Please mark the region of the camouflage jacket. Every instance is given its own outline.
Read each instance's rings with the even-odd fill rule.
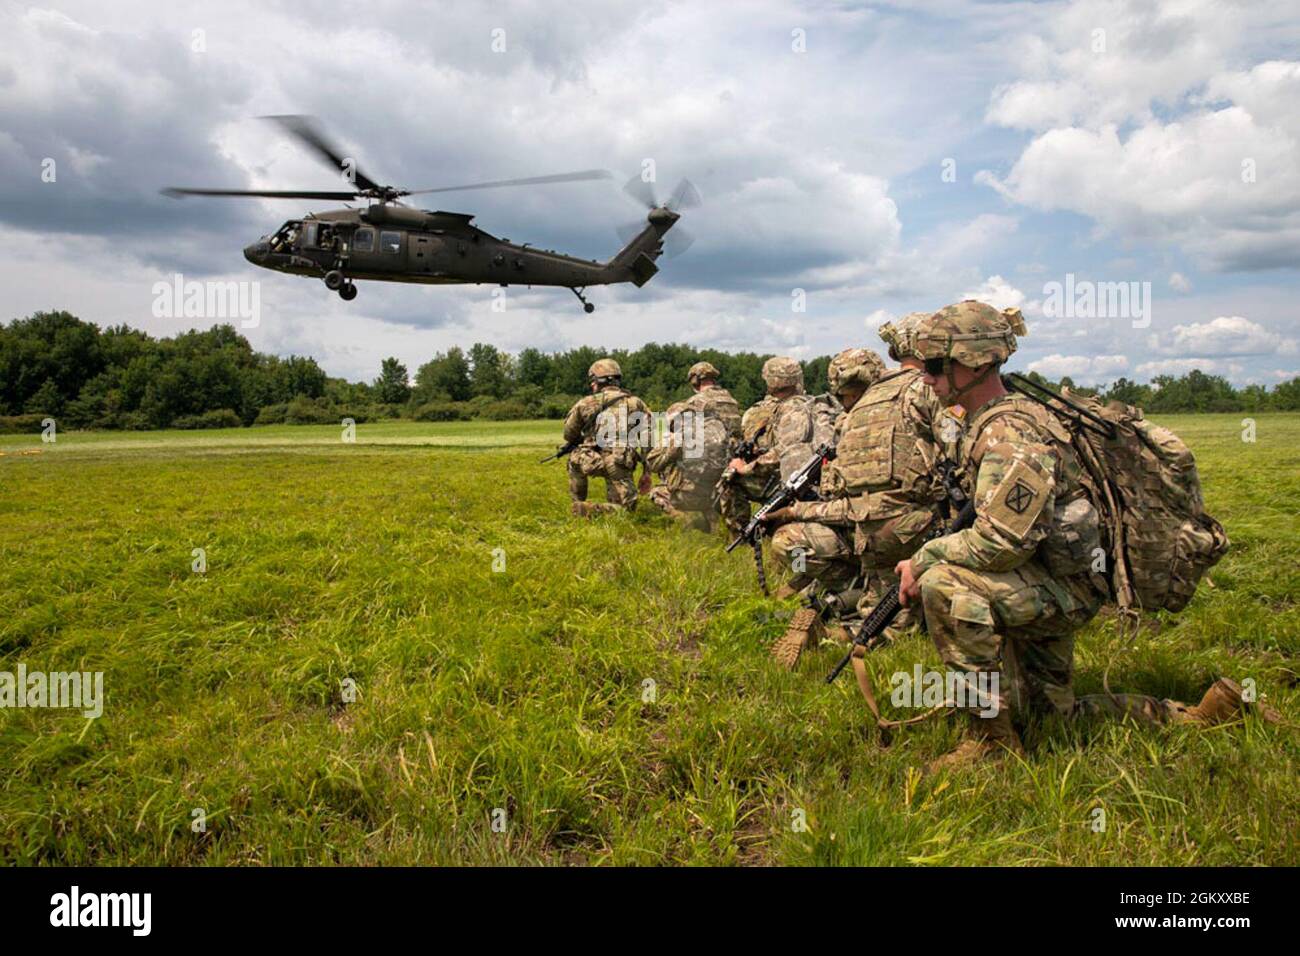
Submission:
[[[722,421],[730,438],[734,440],[742,437],[742,416],[739,405],[731,394],[725,389],[716,385],[708,385],[696,392],[682,403],[687,407],[702,413],[715,416]]]
[[[753,476],[764,483],[778,473],[782,482],[811,458],[816,445],[833,440],[833,426],[827,414],[819,409],[814,399],[804,394],[797,394],[773,403],[768,429],[759,445],[764,450],[754,461]]]
[[[926,542],[912,559],[918,576],[942,561],[978,571],[1007,572],[1038,556],[1058,578],[1087,573],[1100,539],[1099,515],[1087,496],[1081,464],[1070,445],[1070,432],[1049,412],[1033,400],[1012,393],[986,404],[971,422],[961,448],[967,490],[972,489],[977,514],[973,527]]]
[[[608,385],[596,393],[583,397],[571,408],[564,422],[563,436],[566,443],[598,448],[603,451],[633,449],[637,457],[644,460],[644,451],[649,446],[651,423],[649,409],[642,400],[618,386]]]
[[[840,422],[836,459],[823,475],[822,501],[795,505],[795,516],[837,525],[849,525],[865,521],[900,520],[904,530],[917,530],[929,522],[943,493],[934,466],[943,455],[940,433],[954,439],[953,426],[935,392],[923,383],[921,371],[905,367],[886,373],[869,388]]]
[[[741,423],[742,438],[747,439],[753,439],[759,430],[770,423],[777,401],[770,396],[765,396],[744,412]],[[771,447],[770,429],[759,438],[759,445],[764,448]]]
[[[680,438],[680,413],[687,409],[687,402],[674,402],[665,412],[667,428],[661,440],[646,456],[646,466],[655,473],[661,476],[669,476],[682,456],[682,442]]]
[[[667,429],[663,442],[647,455],[647,465],[656,473],[667,474],[669,466],[682,460],[684,443],[681,439],[682,431],[690,431],[697,442],[707,441],[710,446],[716,443],[717,429],[703,427],[706,419],[715,419],[721,423],[725,439],[722,449],[709,448],[704,451],[710,459],[726,458],[730,449],[729,443],[742,437],[742,416],[738,404],[728,391],[718,386],[705,386],[686,399],[670,406],[665,413]],[[699,417],[696,422],[687,423],[678,417],[684,411]]]
[[[851,526],[855,521],[855,515],[861,503],[847,493],[844,478],[839,469],[840,465],[838,457],[823,466],[819,490],[822,501],[798,501],[789,506],[791,512],[798,521],[810,521],[833,526]],[[838,448],[849,416],[842,409],[832,424],[832,442]]]
[[[690,400],[673,404],[667,411],[667,428],[659,443],[646,456],[647,467],[664,477],[669,491],[683,495],[706,494],[713,489],[726,467],[730,452],[731,441],[724,419],[710,411],[701,411],[702,402]],[[735,422],[739,425],[738,407]]]

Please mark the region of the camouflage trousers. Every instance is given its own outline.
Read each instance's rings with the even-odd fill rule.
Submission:
[[[887,591],[898,583],[898,577],[892,564],[884,567],[870,567],[864,562],[861,569],[864,581],[863,588],[863,595],[858,604],[858,614],[864,618],[883,600]],[[921,616],[914,607],[903,607],[885,630],[883,637],[886,641],[893,642],[906,634],[921,623]]]
[[[929,509],[917,509],[886,518],[858,523],[855,527],[854,544],[861,557],[861,565],[864,582],[864,594],[858,605],[859,612],[864,618],[884,598],[885,593],[900,580],[894,569],[898,562],[911,557],[923,542],[924,534],[935,518]],[[893,642],[921,623],[921,614],[913,607],[903,607],[885,632],[884,639]]]
[[[638,493],[634,477],[635,461],[630,468],[627,463],[627,453],[620,451],[605,451],[589,447],[580,447],[571,454],[568,463],[569,492],[573,502],[587,502],[589,477],[603,477],[606,483],[606,502],[587,505],[587,511],[605,513],[623,510],[632,511],[636,508]]]
[[[751,517],[750,498],[739,484],[734,482],[722,485],[718,493],[718,507],[727,528],[733,535],[739,533]]]
[[[711,489],[706,489],[702,492],[694,487],[670,489],[667,485],[657,485],[650,491],[650,500],[657,507],[687,527],[711,533],[718,512],[711,499]]]
[[[859,565],[854,553],[848,530],[816,522],[792,522],[779,526],[771,537],[771,552],[774,559],[794,575],[788,586],[800,589],[815,581],[827,590],[838,591],[848,588],[859,574]]]
[[[926,626],[946,667],[967,673],[997,672],[997,691],[991,694],[999,711],[1016,718],[1033,712],[1052,713],[1067,717],[1092,716],[1130,717],[1150,723],[1172,722],[1188,708],[1180,702],[1133,694],[1075,696],[1072,683],[1075,632],[1095,616],[1102,598],[1084,581],[1057,582],[1043,566],[1034,560],[1010,572],[979,572],[948,564],[938,564],[919,578]]]

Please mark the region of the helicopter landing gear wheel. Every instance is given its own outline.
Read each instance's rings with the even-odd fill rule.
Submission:
[[[341,271],[335,269],[327,272],[324,277],[324,282],[327,288],[332,291],[336,291],[340,290],[344,283],[344,277]]]
[[[350,301],[356,298],[358,291],[356,285],[349,281],[342,285],[338,291],[339,296],[345,301]]]
[[[571,287],[571,290],[583,305],[584,311],[589,314],[595,311],[595,306],[586,299],[584,295],[585,287],[581,289]]]

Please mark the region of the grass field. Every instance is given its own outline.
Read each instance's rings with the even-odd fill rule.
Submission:
[[[0,862],[56,864],[599,864],[1300,864],[1299,731],[1256,721],[1210,730],[1048,722],[1027,733],[1028,760],[954,775],[922,776],[918,769],[957,741],[957,723],[939,720],[900,731],[882,746],[848,675],[831,688],[821,682],[839,652],[826,647],[786,674],[765,657],[789,610],[758,595],[750,555],[674,525],[651,509],[590,523],[569,517],[563,464],[537,464],[559,438],[557,423],[362,424],[349,445],[336,427],[278,427],[203,433],[61,434],[52,446],[34,438],[0,435],[0,669],[103,671],[107,703],[97,721],[70,710],[0,709]],[[1096,692],[1109,665],[1111,688],[1194,700],[1216,674],[1247,678],[1294,724],[1300,724],[1300,416],[1258,415],[1256,442],[1242,441],[1241,415],[1166,418],[1197,452],[1210,511],[1225,523],[1234,546],[1183,615],[1153,622],[1130,648],[1100,619],[1080,637],[1077,688]],[[871,656],[877,679],[938,657],[920,636]],[[194,548],[206,550],[206,573],[192,571]]]

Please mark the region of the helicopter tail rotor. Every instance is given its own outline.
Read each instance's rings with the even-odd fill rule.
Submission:
[[[665,208],[673,212],[679,213],[685,210],[697,207],[701,204],[701,197],[695,186],[688,180],[684,178],[679,181],[667,199],[662,202],[657,198],[653,183],[643,179],[639,174],[626,181],[623,191],[635,201],[652,211],[658,208]]]
[[[694,237],[683,227],[675,225],[683,210],[697,208],[702,202],[700,193],[690,181],[684,178],[679,181],[666,200],[661,202],[655,193],[654,184],[637,175],[625,182],[623,190],[630,198],[647,208],[651,214],[645,219],[618,226],[617,233],[626,247],[647,228],[647,220],[653,228],[662,245],[646,252],[656,257],[661,253],[673,258],[685,252],[694,243]]]

